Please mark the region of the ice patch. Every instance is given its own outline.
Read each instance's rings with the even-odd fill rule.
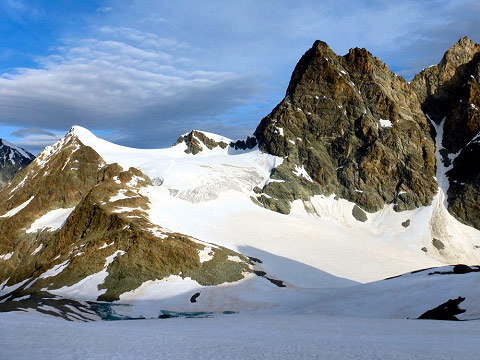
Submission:
[[[383,127],[392,127],[392,122],[389,120],[384,119],[380,119],[379,122],[380,126]]]
[[[12,209],[5,214],[1,216],[0,217],[1,218],[11,217],[19,212],[27,206],[28,206],[30,202],[34,199],[34,196],[31,196],[29,199],[20,205],[13,209]]]
[[[236,256],[234,256],[228,255],[227,258],[228,261],[237,262],[241,263],[242,262],[243,262],[240,257]]]
[[[313,182],[312,178],[309,176],[305,169],[303,165],[300,167],[297,165],[295,165],[295,169],[293,172],[296,176],[300,177],[304,177],[306,179],[311,182]]]
[[[9,253],[0,255],[0,260],[1,260],[5,261],[10,259],[13,256],[14,252]]]
[[[200,260],[201,263],[209,261],[214,258],[213,252],[211,247],[206,246],[204,249],[200,250],[198,250],[198,253]]]
[[[40,278],[44,278],[53,277],[59,274],[60,273],[69,265],[70,261],[68,258],[67,260],[63,262],[60,264],[56,265],[52,268],[43,273],[38,277]]]
[[[54,231],[61,228],[69,216],[75,208],[67,208],[65,209],[60,209],[52,210],[33,222],[32,226],[25,232],[30,233],[35,232],[43,230]]]
[[[131,198],[131,196],[126,195],[127,190],[125,189],[120,189],[117,195],[110,198],[109,201],[110,202],[115,202],[120,200],[127,199]]]
[[[31,254],[31,255],[35,255],[43,248],[43,244],[40,244]]]

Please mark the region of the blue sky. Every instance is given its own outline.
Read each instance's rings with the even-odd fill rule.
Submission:
[[[162,147],[171,145],[179,135],[193,128],[214,132],[233,138],[243,138],[252,133],[258,123],[283,97],[295,64],[316,39],[325,40],[337,54],[343,55],[352,47],[364,47],[384,61],[392,70],[408,79],[424,67],[439,62],[445,50],[464,35],[480,43],[480,2],[471,0],[385,1],[308,1],[248,0],[232,2],[219,1],[99,0],[94,1],[54,0],[1,0],[0,9],[0,137],[16,143],[36,153],[65,133],[73,125],[81,125],[114,142],[137,147]]]

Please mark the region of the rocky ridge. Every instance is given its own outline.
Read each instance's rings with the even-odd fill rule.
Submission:
[[[442,131],[441,154],[449,184],[446,184],[444,189],[448,196],[448,209],[457,219],[480,230],[480,166],[478,160],[480,153],[480,45],[475,43],[465,36],[451,47],[445,54],[439,64],[425,69],[414,78],[411,84],[422,104],[422,109]]]
[[[229,145],[229,140],[225,138],[218,138],[218,136],[197,130],[193,130],[188,133],[183,135],[178,138],[174,145],[175,146],[182,143],[186,143],[187,148],[184,153],[196,155],[201,152],[204,148],[211,150],[217,147],[224,149]],[[218,139],[212,139],[212,135]]]

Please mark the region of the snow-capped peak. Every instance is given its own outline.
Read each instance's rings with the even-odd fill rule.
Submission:
[[[73,125],[67,134],[67,135],[71,134],[69,135],[75,136],[79,138],[86,137],[96,138],[96,137],[92,132],[85,128],[77,125]]]

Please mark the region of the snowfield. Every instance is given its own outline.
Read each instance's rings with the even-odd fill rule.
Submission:
[[[444,167],[438,166],[439,190],[431,205],[397,213],[390,205],[375,213],[367,213],[367,220],[361,223],[351,214],[355,204],[332,196],[316,195],[308,201],[293,200],[288,216],[257,206],[251,199],[259,195],[252,190],[270,181],[271,171],[282,163],[283,159],[261,153],[257,148],[246,151],[206,147],[197,155],[185,154],[185,142],[168,149],[141,150],[119,146],[98,138],[84,128],[74,127],[71,131],[83,144],[92,147],[108,163],[118,163],[125,169],[135,167],[151,178],[153,185],[135,190],[149,199],[148,220],[159,229],[151,231],[161,237],[170,232],[180,232],[207,246],[199,252],[199,261],[209,261],[211,249],[220,245],[251,257],[257,273],[247,273],[241,281],[213,286],[203,286],[190,278],[175,274],[165,278],[146,281],[136,289],[122,294],[114,304],[87,304],[85,300],[95,301],[105,290],[98,289],[108,275],[107,266],[117,257],[126,253],[121,249],[105,259],[104,269],[71,286],[49,291],[51,298],[40,294],[35,307],[29,297],[11,298],[16,307],[14,312],[0,314],[0,359],[16,359],[87,358],[91,359],[194,358],[219,359],[269,358],[282,359],[310,358],[335,359],[476,359],[480,351],[480,321],[445,322],[414,319],[452,299],[460,299],[459,308],[466,311],[455,313],[459,320],[480,320],[480,267],[474,266],[480,264],[480,232],[455,220],[445,208],[445,196],[448,186]],[[59,229],[73,209],[56,209],[37,219],[26,232]],[[40,277],[54,276],[70,265],[68,260],[44,272]],[[6,295],[29,281],[37,281],[31,278],[12,286],[0,285],[0,295]],[[181,318],[161,319],[165,311],[182,312]],[[297,175],[312,181],[300,163],[294,170]],[[144,320],[80,322],[84,320],[111,319],[111,317]],[[120,191],[108,201],[114,202],[130,197]],[[185,318],[185,313],[210,314],[201,318]],[[227,142],[231,140],[212,134],[203,133],[212,139]],[[95,310],[95,306],[108,306],[108,316]],[[29,201],[1,216],[6,217],[28,205]],[[53,152],[62,146],[63,139],[47,151]],[[447,266],[460,263],[472,265],[468,267]],[[43,244],[39,244],[32,253],[41,251]],[[12,255],[0,254],[1,261]],[[74,321],[68,322],[53,316],[59,316]],[[138,179],[133,178],[131,186],[136,186]],[[121,206],[117,211],[131,211]]]
[[[480,232],[455,220],[444,207],[444,191],[441,187],[431,206],[396,213],[390,205],[376,213],[367,214],[368,220],[362,224],[352,216],[353,203],[330,196],[314,196],[307,205],[299,200],[293,202],[291,214],[283,215],[263,208],[253,203],[250,197],[257,196],[252,190],[256,186],[262,187],[269,179],[271,170],[282,163],[283,159],[264,154],[257,149],[238,151],[228,148],[205,149],[197,155],[185,154],[185,143],[166,149],[141,150],[119,146],[98,138],[86,129],[75,126],[72,131],[82,143],[95,149],[107,163],[118,162],[123,168],[136,167],[150,177],[157,185],[141,189],[141,193],[150,199],[149,221],[172,231],[176,231],[262,259],[265,272],[293,286],[312,288],[347,286],[355,282],[369,282],[419,269],[455,263],[478,264],[480,259]],[[446,246],[441,253],[432,243],[432,238],[437,238]],[[205,133],[205,135],[228,143],[229,139]],[[321,270],[307,272],[305,268]],[[408,226],[401,225],[408,221]]]
[[[339,317],[296,315],[215,315],[211,318],[185,318],[154,320],[95,322],[84,323],[63,321],[53,318],[14,314],[0,314],[0,358],[5,359],[128,359],[315,359],[341,360],[346,359],[431,360],[470,360],[478,358],[480,351],[480,322],[449,322],[410,320],[358,319]]]

